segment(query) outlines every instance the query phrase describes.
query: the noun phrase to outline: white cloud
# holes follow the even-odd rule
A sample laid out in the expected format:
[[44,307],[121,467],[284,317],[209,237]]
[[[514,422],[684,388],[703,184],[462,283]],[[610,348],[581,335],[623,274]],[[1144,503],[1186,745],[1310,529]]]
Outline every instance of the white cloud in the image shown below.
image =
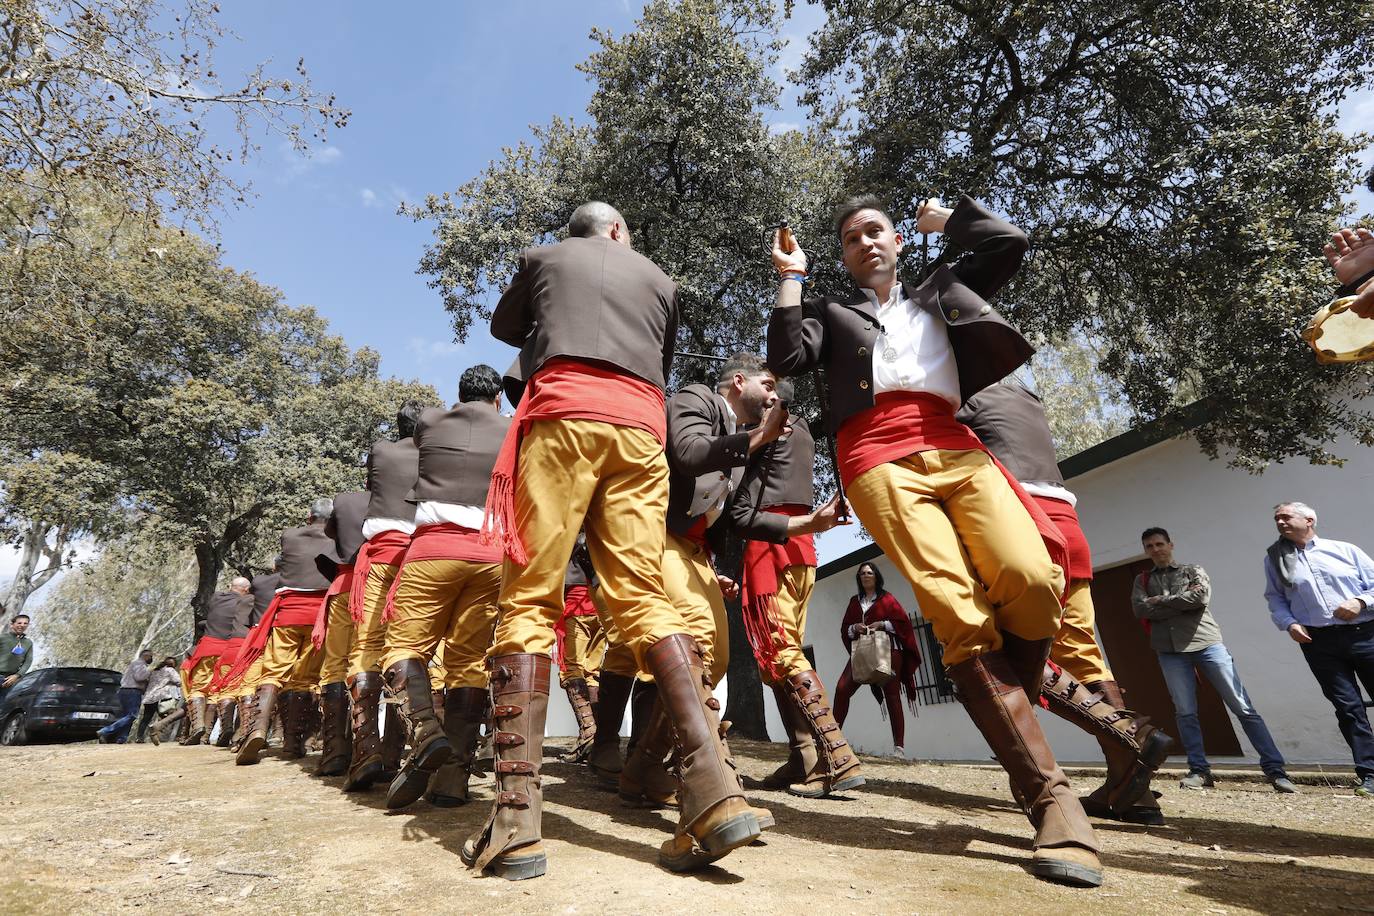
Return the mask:
[[407,342],[407,348],[417,362],[421,364],[444,359],[461,351],[464,345],[452,340],[429,339],[417,337],[412,337]]
[[779,134],[802,129],[802,127],[799,123],[791,121],[781,121],[768,124],[769,133]]
[[378,206],[378,197],[375,191],[369,188],[361,188],[359,194],[362,202],[365,207],[371,207]]
[[345,155],[339,147],[330,145],[315,149],[307,153],[296,150],[289,142],[283,142],[278,148],[285,167],[278,175],[278,182],[285,183],[321,168],[337,164]]
[[390,213],[395,213],[400,205],[415,199],[406,188],[395,184],[390,184],[384,189],[379,191],[369,187],[359,189],[359,197],[363,207],[380,210]]

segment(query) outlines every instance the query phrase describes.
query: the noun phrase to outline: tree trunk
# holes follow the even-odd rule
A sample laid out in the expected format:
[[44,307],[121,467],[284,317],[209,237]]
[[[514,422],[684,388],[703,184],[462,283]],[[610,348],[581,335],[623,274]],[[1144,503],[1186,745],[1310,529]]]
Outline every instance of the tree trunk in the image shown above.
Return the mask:
[[[5,610],[12,616],[22,612],[30,596],[49,582],[63,566],[62,557],[70,537],[65,528],[58,527],[44,521],[32,520],[25,532],[21,548],[20,562],[4,601]],[[54,543],[49,546],[47,537],[55,531]],[[39,569],[39,562],[46,558],[46,565]]]
[[195,553],[198,569],[197,588],[191,602],[193,620],[192,645],[204,635],[209,603],[215,591],[224,561],[223,555],[217,548],[215,543],[200,542],[195,545]]

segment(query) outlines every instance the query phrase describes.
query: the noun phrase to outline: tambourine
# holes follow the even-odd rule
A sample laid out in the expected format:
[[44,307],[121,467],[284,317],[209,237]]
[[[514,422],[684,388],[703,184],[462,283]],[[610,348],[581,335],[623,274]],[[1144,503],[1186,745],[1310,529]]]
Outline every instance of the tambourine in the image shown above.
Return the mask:
[[1318,363],[1327,364],[1357,363],[1374,360],[1374,318],[1363,318],[1349,310],[1356,296],[1348,296],[1334,300],[1318,310],[1300,336],[1314,349]]

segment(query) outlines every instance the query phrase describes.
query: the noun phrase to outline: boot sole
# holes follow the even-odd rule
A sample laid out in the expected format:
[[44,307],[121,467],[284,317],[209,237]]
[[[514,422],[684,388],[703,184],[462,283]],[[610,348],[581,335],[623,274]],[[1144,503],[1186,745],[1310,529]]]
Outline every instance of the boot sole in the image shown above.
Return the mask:
[[451,808],[460,807],[468,803],[469,799],[455,796],[445,795],[439,795],[432,793],[428,793],[425,797],[428,802],[432,805],[443,808]]
[[788,793],[798,797],[812,799],[826,797],[835,793],[842,792],[861,787],[866,784],[866,777],[859,775],[840,780],[827,788],[823,783],[818,785],[813,789],[809,788],[800,789],[790,785],[785,789]]
[[[489,874],[512,881],[522,880],[541,876],[545,874],[547,869],[547,855],[543,852],[531,855],[513,855],[500,857],[487,865],[483,870],[483,874]],[[474,868],[478,854],[477,849],[470,850],[466,842],[460,852],[460,859],[466,867]]]
[[343,790],[348,792],[357,791],[364,791],[370,789],[382,776],[382,765],[379,761],[364,767],[354,776],[345,783]]
[[259,755],[266,746],[266,739],[261,737],[250,737],[236,755],[235,765],[254,765],[259,763]]
[[452,753],[451,744],[442,739],[432,744],[410,764],[402,768],[389,787],[386,801],[387,809],[394,810],[405,807],[419,800],[427,790],[430,777],[448,760]]
[[1099,887],[1103,882],[1103,871],[1071,862],[1060,860],[1036,860],[1030,866],[1031,875],[1041,880],[1072,887]]
[[347,760],[340,759],[327,764],[322,764],[316,771],[314,775],[317,777],[335,777],[347,774],[348,766]]
[[668,857],[660,851],[660,863],[669,870],[680,873],[696,870],[720,859],[736,849],[751,844],[763,834],[756,816],[751,813],[743,813],[721,824],[705,836],[697,839],[700,849],[694,847],[691,852],[681,856]]

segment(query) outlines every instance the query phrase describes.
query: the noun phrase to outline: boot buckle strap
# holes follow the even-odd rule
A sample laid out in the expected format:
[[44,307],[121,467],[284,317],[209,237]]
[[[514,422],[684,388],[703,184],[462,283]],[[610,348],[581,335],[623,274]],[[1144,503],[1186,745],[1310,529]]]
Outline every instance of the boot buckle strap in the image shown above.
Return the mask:
[[817,731],[823,734],[827,734],[838,731],[839,727],[837,723],[831,722],[829,724],[817,727]]
[[713,696],[705,700],[705,705],[713,711],[719,711],[720,707],[719,701]]
[[526,793],[511,791],[504,791],[497,794],[496,801],[499,806],[527,807],[530,802],[530,798]]
[[535,771],[535,765],[529,761],[515,760],[508,761],[496,761],[494,771],[496,775],[533,775]]
[[494,744],[505,747],[513,747],[525,744],[525,739],[518,734],[499,731],[495,733]]
[[497,717],[506,718],[520,715],[524,711],[523,707],[514,705],[502,705],[498,704],[493,706],[493,716]]

